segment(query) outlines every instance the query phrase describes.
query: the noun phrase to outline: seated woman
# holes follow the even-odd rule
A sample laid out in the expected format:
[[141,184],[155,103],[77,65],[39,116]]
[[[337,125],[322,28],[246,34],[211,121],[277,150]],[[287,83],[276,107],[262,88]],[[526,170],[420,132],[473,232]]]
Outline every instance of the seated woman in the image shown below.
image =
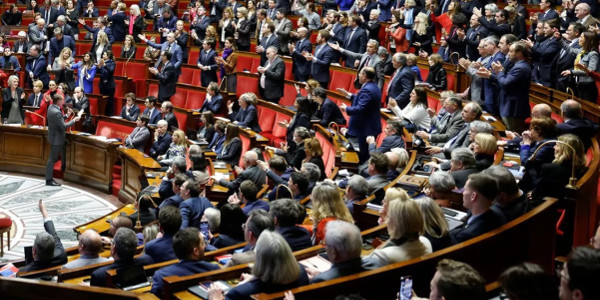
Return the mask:
[[165,155],[161,155],[157,157],[157,161],[163,166],[169,166],[173,163],[173,158],[177,156],[186,157],[187,149],[187,140],[185,134],[182,130],[178,129],[173,132],[172,138],[172,142],[169,147]]
[[322,183],[317,183],[312,192],[311,199],[313,206],[310,218],[311,218],[313,226],[312,229],[312,236],[313,244],[316,245],[320,244],[324,240],[325,234],[325,227],[327,223],[332,220],[341,220],[351,223],[355,223],[340,194],[336,185],[330,182],[324,182]]
[[368,258],[372,259],[378,264],[382,266],[404,261],[419,257],[432,252],[432,248],[431,244],[427,238],[421,236],[424,230],[424,218],[418,204],[414,201],[393,201],[389,204],[389,208],[386,222],[390,239],[371,253]]
[[135,225],[138,219],[138,215],[139,213],[140,226],[144,226],[156,220],[157,219],[156,210],[155,210],[157,206],[149,195],[142,195],[135,204],[135,205],[138,210],[139,211],[129,216],[133,224]]
[[488,168],[493,164],[495,159],[495,155],[497,151],[497,140],[492,134],[486,133],[477,133],[474,138],[474,140],[469,147],[475,155],[476,163],[476,168],[479,170],[483,170]]
[[202,152],[192,154],[190,149],[190,168],[189,170],[199,183],[203,184],[208,181],[210,175],[207,168],[208,164],[207,160]]
[[432,199],[428,197],[423,197],[415,200],[419,205],[424,217],[424,234],[423,236],[429,240],[432,246],[432,251],[436,251],[450,246],[454,244],[454,241],[452,237],[449,233],[449,227],[444,214],[439,205]]
[[399,188],[392,188],[387,189],[385,193],[384,199],[382,201],[382,208],[379,214],[380,216],[378,220],[378,224],[384,224],[386,221],[388,211],[389,207],[389,203],[396,200],[406,201],[410,199],[409,195],[403,189]]
[[442,57],[438,54],[434,54],[429,57],[428,61],[430,66],[428,75],[426,81],[430,86],[431,89],[438,91],[443,91],[447,89],[447,79],[445,70],[443,68],[443,62]]
[[255,104],[257,101],[256,95],[252,93],[245,93],[239,97],[238,103],[240,107],[238,111],[234,115],[233,108],[233,102],[229,101],[227,105],[229,118],[235,124],[242,127],[247,127],[256,133],[260,133],[261,129],[258,122],[257,110]]
[[225,139],[223,143],[222,149],[220,153],[217,153],[217,160],[221,160],[225,162],[233,167],[238,165],[242,150],[242,143],[240,137],[240,131],[239,127],[231,123],[227,125],[225,132]]
[[421,87],[415,87],[410,95],[410,102],[404,109],[400,109],[395,100],[390,98],[389,101],[388,106],[397,117],[409,122],[415,126],[415,130],[428,130],[431,126],[431,119],[427,111],[428,108],[427,95],[425,88]]
[[[546,144],[540,148],[541,145],[555,137],[557,131],[555,121],[549,118],[532,118],[530,125],[530,130],[524,131],[522,135],[523,139],[520,151],[520,159],[521,165],[525,167],[525,171],[522,179],[519,183],[519,187],[525,192],[529,192],[536,186],[539,179],[537,176],[539,173],[542,165],[546,163],[551,163],[554,159],[553,143]],[[533,155],[537,150],[536,156],[532,159]]]
[[535,200],[541,200],[545,197],[554,197],[559,198],[565,195],[565,186],[569,183],[569,179],[572,175],[574,161],[575,178],[579,178],[587,171],[585,154],[583,144],[579,138],[572,134],[566,134],[558,137],[558,141],[567,144],[557,143],[554,146],[554,160],[550,163],[543,164],[539,173],[537,174],[538,180],[532,192],[532,198]]
[[323,152],[320,142],[317,138],[310,138],[305,140],[304,141],[304,148],[306,156],[302,162],[304,163],[309,162],[313,163],[319,167],[321,171],[321,176],[320,180],[326,179],[326,175],[324,163],[322,158]]
[[297,97],[294,103],[294,107],[296,108],[296,112],[294,116],[289,123],[285,120],[281,125],[287,126],[286,137],[287,147],[293,151],[297,146],[293,136],[295,129],[299,127],[311,128],[311,102],[305,97],[299,96],[301,97]]
[[318,105],[318,109],[316,109],[315,116],[316,118],[320,119],[320,124],[325,127],[328,127],[330,123],[335,123],[339,125],[346,125],[346,120],[343,115],[337,104],[327,97],[326,90],[320,87],[313,89],[312,96],[313,94],[312,101]]
[[431,174],[429,178],[429,188],[424,190],[425,195],[432,198],[437,204],[443,207],[451,207],[452,192],[456,187],[455,182],[453,178],[448,172],[438,171]]
[[227,203],[220,208],[221,219],[219,229],[219,236],[212,240],[211,245],[217,248],[222,248],[238,244],[244,242],[244,231],[242,228],[246,221],[246,216],[240,206],[236,204]]
[[[308,284],[309,280],[306,272],[303,267],[298,264],[287,242],[279,233],[266,230],[260,234],[255,246],[256,260],[252,268],[252,275],[248,274],[242,274],[243,280],[234,288],[227,293],[226,298],[230,300],[247,299],[251,299],[250,296],[258,293],[270,293],[282,291],[286,291],[290,289]],[[225,299],[222,290],[213,284],[208,291],[209,300],[216,300]]]
[[198,141],[203,140],[209,143],[212,142],[213,138],[215,134],[215,128],[216,120],[212,111],[206,110],[208,111],[204,111],[201,115],[200,120],[203,124],[202,129],[199,130],[197,137]]
[[303,127],[298,127],[294,129],[293,140],[297,146],[292,152],[287,145],[283,145],[281,149],[276,149],[276,154],[280,155],[284,157],[289,166],[298,169],[302,166],[303,161],[306,157],[305,147],[303,141],[312,137],[310,133],[307,128]]

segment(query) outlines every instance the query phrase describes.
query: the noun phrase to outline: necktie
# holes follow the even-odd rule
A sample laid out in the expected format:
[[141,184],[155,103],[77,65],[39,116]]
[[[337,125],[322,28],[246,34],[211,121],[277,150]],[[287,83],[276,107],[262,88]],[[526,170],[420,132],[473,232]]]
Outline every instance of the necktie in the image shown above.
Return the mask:
[[365,60],[364,65],[363,63],[363,67],[367,66],[368,68],[371,58],[371,56],[368,56]]
[[46,14],[45,18],[46,24],[49,24],[50,23],[49,20],[50,9],[49,8],[46,12]]
[[394,82],[396,76],[400,69],[399,67],[393,74],[390,81],[389,82],[388,86],[387,87],[387,92],[389,96],[389,91]]
[[354,35],[355,31],[355,29],[352,29],[352,30],[347,41],[346,42],[346,47],[351,43],[353,35]]

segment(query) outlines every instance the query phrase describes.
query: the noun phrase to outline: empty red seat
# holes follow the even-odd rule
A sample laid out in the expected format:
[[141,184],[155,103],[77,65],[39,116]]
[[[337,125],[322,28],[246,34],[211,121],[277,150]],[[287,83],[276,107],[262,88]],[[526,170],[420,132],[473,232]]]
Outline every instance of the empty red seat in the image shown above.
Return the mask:
[[158,95],[158,84],[156,83],[150,83],[148,86],[148,96],[152,96],[157,97]]
[[291,106],[294,104],[297,94],[295,87],[291,84],[284,84],[284,95],[281,99],[279,103],[283,106]]
[[237,89],[236,93],[238,97],[247,92],[251,92],[256,94],[256,95],[260,94],[258,92],[258,80],[259,80],[258,76],[254,74],[240,73],[239,75],[238,73],[237,85]]
[[187,100],[185,106],[186,109],[199,109],[201,108],[206,97],[206,92],[201,90],[188,90]]
[[243,166],[243,161],[245,152],[249,150],[250,150],[250,139],[246,136],[243,133],[242,135],[241,133],[240,138],[242,142],[242,154],[238,163],[239,166]]
[[187,63],[191,65],[197,65],[197,63],[199,56],[199,49],[197,48],[191,48],[189,51],[188,55],[188,59]]
[[107,138],[117,138],[123,140],[134,130],[135,124],[133,123],[129,126],[122,124],[113,123],[102,120],[98,122],[95,134],[99,136],[103,136]]
[[263,135],[268,138],[270,138],[266,136],[271,133],[273,130],[274,123],[276,116],[276,112],[270,109],[266,108],[262,106],[257,106],[258,120],[259,125],[262,131],[261,130],[261,135]]
[[250,71],[252,68],[252,64],[253,62],[251,57],[247,55],[243,54],[239,54],[238,57],[237,65],[236,66],[236,70],[237,72]]
[[188,130],[193,130],[196,128],[186,128],[187,126],[188,116],[186,112],[184,111],[174,110],[173,112],[175,115],[178,121],[179,127],[179,129],[181,129],[185,132]]
[[175,94],[172,96],[170,100],[174,107],[178,107],[182,108],[185,107],[185,104],[187,96],[187,91],[186,89],[181,87],[177,87],[176,90]]

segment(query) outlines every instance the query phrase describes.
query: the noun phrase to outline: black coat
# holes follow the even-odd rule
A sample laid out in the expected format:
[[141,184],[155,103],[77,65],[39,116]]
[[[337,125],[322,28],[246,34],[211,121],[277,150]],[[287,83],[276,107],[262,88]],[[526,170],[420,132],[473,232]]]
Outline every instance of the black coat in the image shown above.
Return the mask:
[[10,88],[6,88],[2,90],[2,109],[1,116],[2,120],[7,119],[9,115],[13,102],[14,101],[18,101],[20,110],[21,117],[24,121],[25,117],[23,108],[24,102],[25,104],[26,99],[21,99],[21,95],[25,92],[20,86],[16,88],[17,95],[17,99],[12,98]]

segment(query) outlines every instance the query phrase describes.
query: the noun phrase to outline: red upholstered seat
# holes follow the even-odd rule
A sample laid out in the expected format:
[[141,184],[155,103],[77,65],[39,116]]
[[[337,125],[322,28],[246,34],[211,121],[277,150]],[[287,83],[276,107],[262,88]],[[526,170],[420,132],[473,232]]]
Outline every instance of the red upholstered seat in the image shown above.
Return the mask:
[[179,128],[180,129],[184,130],[184,132],[188,129],[192,130],[195,128],[188,128],[186,127],[188,118],[188,115],[184,112],[174,110],[173,112],[178,120]]
[[5,228],[12,226],[12,220],[9,218],[0,218],[0,229]]
[[285,114],[281,113],[276,113],[275,122],[274,120],[273,128],[271,133],[271,137],[269,137],[269,141],[270,140],[272,145],[276,147],[279,147],[281,143],[285,141],[286,139],[287,128],[283,126],[279,125],[279,122],[288,121],[288,124],[291,119],[291,117]]
[[114,44],[112,46],[112,50],[115,58],[116,57],[120,57],[121,55],[122,47],[123,46],[118,44]]
[[334,91],[338,88],[343,88],[350,91],[350,86],[353,86],[354,77],[355,75],[352,71],[344,69],[335,68],[331,67],[331,73],[329,86],[328,90]]
[[387,107],[386,103],[386,99],[388,94],[387,90],[388,91],[389,80],[385,81],[384,82],[383,88],[382,91],[382,100],[381,98],[382,107]]
[[118,61],[117,61],[115,65],[115,68],[114,75],[119,76],[123,76],[124,66],[124,62]]
[[284,95],[281,99],[279,103],[280,105],[285,106],[291,106],[294,104],[297,94],[295,87],[291,84],[285,84],[284,87]]
[[315,136],[320,142],[323,152],[322,158],[325,166],[325,173],[327,177],[329,177],[335,165],[335,157],[336,155],[334,146],[330,142],[327,137],[323,136],[321,133],[317,132]]
[[196,86],[200,86],[201,84],[201,72],[202,72],[199,68],[195,68],[194,70],[193,68],[193,73],[192,80],[190,84]]
[[242,154],[238,163],[239,166],[243,166],[243,161],[244,155],[246,151],[250,150],[250,139],[246,136],[242,134],[240,137],[242,144]]
[[290,60],[284,60],[285,66],[285,72],[284,79],[288,80],[292,80],[294,79],[293,74],[293,68],[292,61]]
[[251,92],[256,94],[257,95],[259,94],[258,89],[258,83],[259,77],[244,76],[241,74],[239,75],[238,76],[237,85],[237,89],[236,93],[237,97],[239,97],[243,94],[247,92]]
[[427,97],[428,107],[437,112],[441,109],[442,105],[441,106],[441,101],[433,97],[428,94]]
[[197,63],[199,56],[199,48],[191,48],[188,54],[188,59],[187,63],[191,65],[197,65]]
[[[199,109],[201,108],[206,97],[206,93],[205,91],[195,90],[188,90],[187,100],[185,104],[185,108],[188,109]],[[225,103],[222,104],[225,105]]]
[[112,123],[104,121],[99,121],[97,125],[96,132],[95,134],[99,136],[103,136],[107,138],[115,138],[123,140],[132,132],[135,126],[133,123],[129,126],[121,124]]
[[157,97],[158,95],[158,84],[156,83],[150,83],[148,86],[148,92],[147,90],[148,96],[152,96]]
[[[376,141],[376,145],[379,147],[381,144],[383,140],[386,136],[384,133],[380,133],[382,134],[379,134]],[[383,127],[384,129],[387,125],[387,121],[383,118],[380,118],[381,122],[382,129]]]
[[149,46],[147,46],[143,44],[137,44],[136,47],[137,48],[136,53],[134,58],[137,59],[143,59],[145,50]]
[[456,85],[456,76],[447,72],[447,86],[446,90],[451,90],[455,91],[457,90]]
[[181,74],[178,79],[178,83],[191,84],[192,84],[193,81],[192,81],[194,73],[194,69],[186,67],[182,67],[181,70]]
[[253,61],[251,57],[246,55],[240,54],[239,56],[238,54],[238,59],[236,67],[236,71],[238,72],[242,72],[246,70],[249,71],[253,68],[252,67]]
[[174,107],[181,107],[181,108],[185,107],[185,103],[187,98],[187,89],[182,88],[177,86],[175,94],[171,97],[171,101]]
[[[276,112],[274,111],[261,106],[257,106],[257,112],[259,119],[258,118],[259,125],[262,131],[261,130],[261,135],[270,134],[272,133],[276,116]],[[264,136],[268,138],[270,137]]]

